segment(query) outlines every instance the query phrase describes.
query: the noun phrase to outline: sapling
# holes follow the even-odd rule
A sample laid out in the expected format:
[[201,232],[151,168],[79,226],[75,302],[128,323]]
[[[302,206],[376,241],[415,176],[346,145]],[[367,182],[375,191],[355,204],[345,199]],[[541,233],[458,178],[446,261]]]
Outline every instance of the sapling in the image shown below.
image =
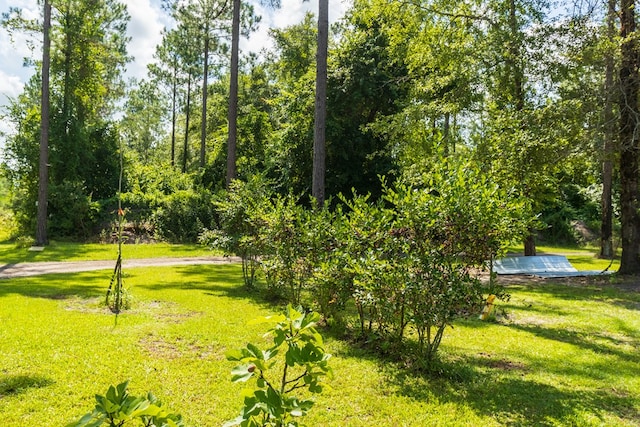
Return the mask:
[[127,308],[128,302],[126,291],[123,284],[122,273],[122,245],[125,239],[123,235],[123,228],[125,213],[122,207],[121,197],[122,191],[123,169],[123,162],[122,147],[120,147],[120,169],[118,195],[117,226],[118,256],[112,277],[105,298],[105,303],[117,316],[123,308]]
[[[275,326],[267,333],[273,337],[273,346],[266,350],[262,350],[255,345],[250,343],[244,348],[227,352],[226,356],[228,360],[241,363],[232,370],[232,382],[245,382],[255,378],[255,388],[243,390],[244,404],[239,417],[226,423],[224,427],[237,426],[248,427],[269,426],[278,427],[299,425],[297,419],[307,414],[314,404],[313,399],[300,397],[298,393],[305,391],[312,393],[322,393],[321,379],[332,374],[328,361],[330,357],[324,350],[322,337],[314,327],[320,319],[320,315],[314,312],[306,313],[301,309],[294,309],[290,304],[283,315],[260,318],[251,323],[275,322]],[[283,350],[285,356],[277,357]],[[277,372],[274,366],[278,366]]]

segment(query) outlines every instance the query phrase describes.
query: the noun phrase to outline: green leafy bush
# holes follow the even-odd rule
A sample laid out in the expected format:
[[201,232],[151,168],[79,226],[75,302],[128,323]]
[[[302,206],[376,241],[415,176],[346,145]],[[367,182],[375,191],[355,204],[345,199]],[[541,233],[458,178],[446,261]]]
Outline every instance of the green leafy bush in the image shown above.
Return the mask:
[[196,242],[205,228],[209,228],[216,223],[216,214],[211,193],[203,189],[190,189],[178,191],[165,197],[159,204],[159,208],[154,212],[152,219],[159,237],[174,242]]
[[247,183],[237,180],[233,182],[229,191],[223,193],[214,200],[214,204],[219,220],[220,230],[210,230],[206,229],[199,235],[199,242],[237,255],[242,258],[244,284],[248,287],[253,287],[259,263],[259,257],[262,252],[260,233],[263,227],[262,220],[262,212],[268,201],[269,194],[268,185],[260,176],[254,176]]
[[52,236],[65,237],[88,237],[93,232],[98,220],[100,211],[100,204],[92,199],[91,194],[87,195],[87,191],[83,183],[76,181],[64,181],[59,184],[51,184],[49,188],[49,231]]
[[447,165],[410,182],[399,182],[394,189],[385,188],[383,201],[376,205],[369,204],[365,197],[357,197],[350,203],[349,226],[351,230],[348,252],[352,254],[347,265],[354,274],[354,297],[360,318],[361,332],[371,331],[375,327],[378,334],[390,342],[399,344],[404,341],[409,327],[417,336],[419,356],[428,362],[434,357],[446,328],[457,318],[466,317],[480,310],[487,293],[505,296],[504,290],[490,281],[488,285],[482,284],[474,274],[474,269],[481,268],[501,253],[510,241],[523,233],[527,226],[520,221],[523,205],[512,199],[477,170],[464,165]]
[[312,267],[308,253],[308,248],[305,241],[304,229],[306,225],[307,214],[304,208],[297,203],[297,199],[290,195],[285,197],[279,196],[272,199],[270,204],[262,215],[262,223],[261,234],[263,253],[261,263],[267,283],[267,290],[270,297],[284,300],[296,305],[301,303],[302,294],[312,273]]
[[[227,352],[226,356],[228,360],[241,363],[232,370],[232,382],[245,382],[255,378],[255,388],[243,390],[244,404],[239,417],[226,423],[226,427],[235,426],[250,427],[271,426],[275,427],[290,426],[298,426],[297,419],[305,415],[312,407],[314,403],[311,398],[305,398],[296,394],[303,390],[317,394],[323,391],[322,379],[333,374],[327,360],[331,357],[324,350],[322,337],[314,327],[321,317],[315,312],[306,313],[300,308],[294,309],[290,304],[283,315],[258,319],[252,323],[276,322],[274,326],[269,332],[273,339],[273,345],[266,350],[262,350],[257,346],[250,343],[244,348]],[[274,373],[274,366],[283,366]],[[276,365],[279,358],[280,364]]]
[[132,396],[127,392],[128,380],[116,386],[110,386],[105,396],[96,394],[95,398],[97,402],[93,411],[88,413],[77,421],[67,425],[67,427],[98,427],[104,425],[111,427],[137,426],[150,427],[184,427],[181,415],[171,412],[150,392],[145,396]]
[[221,240],[228,239],[229,248],[238,251],[246,258],[250,247],[252,256],[259,257],[269,295],[296,305],[314,307],[327,320],[332,319],[344,325],[343,313],[347,307],[356,306],[360,333],[382,340],[386,348],[405,349],[408,338],[415,342],[416,358],[430,363],[436,353],[446,328],[457,319],[476,314],[480,311],[488,294],[506,297],[505,291],[491,280],[485,285],[476,277],[479,269],[491,269],[491,262],[502,254],[507,245],[524,234],[529,226],[524,220],[529,205],[494,183],[478,169],[466,164],[445,162],[429,172],[399,179],[393,188],[383,183],[383,196],[372,204],[368,196],[355,195],[349,200],[342,196],[344,207],[304,208],[294,196],[275,196],[268,199],[265,192],[257,198],[248,185],[228,196],[220,211],[228,230],[226,235],[210,236]]

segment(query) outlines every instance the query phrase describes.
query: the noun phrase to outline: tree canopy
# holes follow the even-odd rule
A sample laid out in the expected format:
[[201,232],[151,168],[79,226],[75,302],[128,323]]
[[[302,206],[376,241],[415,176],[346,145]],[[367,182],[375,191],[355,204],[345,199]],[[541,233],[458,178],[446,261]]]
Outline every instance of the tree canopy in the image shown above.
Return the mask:
[[[204,230],[220,224],[210,201],[234,179],[247,182],[260,175],[279,195],[294,195],[301,205],[311,204],[311,195],[331,209],[353,194],[367,194],[374,203],[398,180],[441,169],[444,164],[467,164],[489,176],[503,193],[525,202],[519,212],[529,231],[522,236],[527,254],[534,254],[536,240],[575,242],[582,238],[573,228],[577,222],[598,233],[601,221],[621,225],[619,237],[607,237],[610,247],[620,240],[624,253],[623,272],[640,272],[640,236],[638,214],[637,134],[638,51],[633,0],[594,4],[585,10],[575,7],[569,13],[538,0],[420,1],[354,0],[346,14],[329,28],[311,12],[295,25],[270,30],[271,47],[259,52],[234,54],[231,44],[234,25],[241,36],[249,37],[260,20],[250,3],[207,0],[164,1],[164,8],[173,23],[165,30],[146,78],[125,84],[121,75],[128,61],[126,28],[129,18],[125,5],[117,0],[52,0],[49,132],[49,229],[54,236],[90,237],[107,228],[117,189],[119,140],[125,152],[125,199],[130,202],[131,218],[158,238],[195,238]],[[33,57],[36,73],[6,110],[17,131],[5,138],[2,169],[11,184],[13,207],[22,233],[34,231],[38,190],[38,146],[40,135],[42,60]],[[20,10],[14,8],[3,15],[2,24],[11,31],[27,33],[35,45],[43,38],[40,22],[26,20]],[[314,108],[326,108],[326,117],[321,121]],[[315,69],[326,60],[326,77]],[[313,148],[323,148],[321,166]],[[324,173],[322,193],[318,186],[318,172]],[[327,39],[326,56],[317,41]]]

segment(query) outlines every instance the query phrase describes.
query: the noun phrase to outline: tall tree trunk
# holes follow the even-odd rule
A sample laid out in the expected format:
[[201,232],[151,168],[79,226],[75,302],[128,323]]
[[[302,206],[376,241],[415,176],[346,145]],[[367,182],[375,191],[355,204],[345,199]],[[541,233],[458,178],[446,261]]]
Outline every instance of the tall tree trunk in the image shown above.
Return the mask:
[[200,148],[200,167],[204,168],[206,164],[206,141],[207,119],[208,77],[208,73],[209,63],[208,65],[210,43],[208,23],[205,23],[205,30],[204,57],[203,74],[202,99],[201,131]]
[[240,23],[240,16],[241,0],[233,0],[232,19],[232,42],[230,72],[230,86],[228,116],[228,135],[227,158],[227,166],[226,185],[228,190],[232,181],[236,178],[237,134],[238,98],[239,51]]
[[525,237],[524,244],[524,255],[527,256],[536,256],[537,252],[535,238],[535,231],[530,229],[529,234]]
[[620,172],[621,194],[620,198],[621,212],[621,228],[622,254],[619,274],[640,274],[640,218],[638,214],[639,204],[638,180],[639,166],[638,155],[640,147],[638,133],[638,98],[639,92],[638,69],[638,51],[635,35],[636,24],[635,19],[635,0],[621,0],[620,16],[622,45],[621,49],[620,86],[621,84],[620,101]]
[[315,110],[314,133],[313,158],[312,195],[316,201],[318,209],[323,206],[325,199],[325,173],[326,151],[326,109],[327,75],[328,37],[328,0],[319,0],[318,30],[317,41],[317,48]]
[[[524,76],[521,61],[522,50],[520,44],[520,34],[517,19],[517,10],[515,0],[509,0],[509,26],[511,38],[509,45],[507,62],[509,65],[512,81],[512,94],[515,112],[518,120],[522,120],[522,113],[525,109]],[[524,241],[524,256],[536,256],[535,230],[531,228]],[[520,126],[525,126],[523,121]]]
[[67,2],[66,11],[64,12],[66,29],[65,31],[64,68],[64,76],[63,103],[62,112],[64,123],[65,136],[68,137],[69,135],[71,120],[71,74],[71,59],[73,46],[71,32],[71,15],[70,11],[71,7],[70,2]]
[[[612,185],[613,179],[614,135],[615,130],[613,109],[614,95],[614,74],[615,66],[613,54],[609,49],[605,54],[605,101],[603,118],[604,124],[604,136],[602,172],[602,181],[603,187],[601,199],[602,216],[601,221],[600,258],[612,259],[614,257],[612,237],[613,220],[612,209]],[[615,36],[615,20],[617,19],[616,6],[616,0],[608,0],[607,27],[607,38],[612,44]]]
[[36,245],[41,246],[48,244],[47,231],[48,180],[48,149],[49,127],[49,95],[50,89],[49,84],[50,62],[50,44],[51,5],[48,0],[44,0],[43,46],[42,77],[41,112],[41,124],[39,166],[39,182],[37,216]]
[[176,109],[177,87],[177,67],[174,67],[174,72],[172,86],[172,120],[171,143],[171,164],[172,170],[175,166],[176,130]]
[[191,72],[189,72],[187,86],[187,99],[186,103],[185,124],[184,142],[183,153],[183,159],[182,172],[186,173],[187,169],[188,151],[188,142],[190,115],[191,86],[191,81],[192,77]]

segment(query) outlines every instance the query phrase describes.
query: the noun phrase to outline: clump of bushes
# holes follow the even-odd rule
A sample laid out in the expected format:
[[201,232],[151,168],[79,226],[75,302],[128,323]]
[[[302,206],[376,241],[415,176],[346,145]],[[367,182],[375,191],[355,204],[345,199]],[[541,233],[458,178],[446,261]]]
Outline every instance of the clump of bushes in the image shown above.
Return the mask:
[[[475,273],[501,254],[507,243],[524,234],[527,205],[494,184],[478,170],[468,166],[445,164],[431,172],[400,180],[394,187],[385,186],[382,198],[374,202],[366,195],[355,195],[350,199],[343,198],[336,208],[323,207],[303,208],[296,197],[269,195],[267,182],[262,185],[237,183],[226,199],[218,203],[223,218],[233,209],[233,221],[222,221],[223,229],[216,234],[236,243],[227,247],[243,257],[259,261],[266,283],[264,288],[271,297],[312,307],[323,315],[326,321],[347,325],[351,307],[355,307],[357,321],[350,328],[359,335],[383,342],[385,348],[406,348],[409,341],[417,359],[429,362],[434,358],[447,326],[457,319],[478,314],[488,293],[504,297],[505,292],[491,280],[487,283],[480,282]],[[238,197],[246,201],[239,204]]]

